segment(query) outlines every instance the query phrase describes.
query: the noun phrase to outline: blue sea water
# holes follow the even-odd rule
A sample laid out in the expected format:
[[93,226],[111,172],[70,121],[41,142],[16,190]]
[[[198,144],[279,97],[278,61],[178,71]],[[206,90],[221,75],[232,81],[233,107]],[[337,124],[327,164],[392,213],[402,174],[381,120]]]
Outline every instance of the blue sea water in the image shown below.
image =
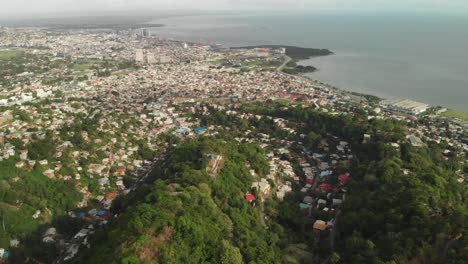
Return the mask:
[[175,17],[153,21],[157,23],[164,23],[166,27],[152,29],[153,33],[159,36],[183,40],[207,43],[218,43],[227,46],[235,46],[269,44],[280,44],[316,48],[328,48],[336,54],[330,56],[313,58],[300,63],[315,66],[320,70],[307,75],[312,78],[328,83],[343,89],[371,94],[388,98],[406,98],[437,105],[468,111],[468,17],[443,15],[407,15],[307,14],[276,14],[231,14]]

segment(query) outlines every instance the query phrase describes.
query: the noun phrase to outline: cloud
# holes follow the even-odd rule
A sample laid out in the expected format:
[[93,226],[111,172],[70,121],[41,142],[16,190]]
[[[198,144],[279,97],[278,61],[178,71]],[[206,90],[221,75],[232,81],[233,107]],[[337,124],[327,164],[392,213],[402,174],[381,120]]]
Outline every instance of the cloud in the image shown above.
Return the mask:
[[4,15],[38,13],[67,12],[75,11],[73,12],[112,11],[119,10],[121,11],[130,9],[135,10],[142,9],[146,10],[181,9],[216,10],[270,10],[274,9],[287,10],[332,10],[341,11],[346,10],[369,11],[379,10],[384,11],[388,10],[393,11],[418,11],[422,10],[445,11],[450,11],[457,12],[461,10],[468,12],[468,0],[359,0],[6,0],[2,0],[0,14]]

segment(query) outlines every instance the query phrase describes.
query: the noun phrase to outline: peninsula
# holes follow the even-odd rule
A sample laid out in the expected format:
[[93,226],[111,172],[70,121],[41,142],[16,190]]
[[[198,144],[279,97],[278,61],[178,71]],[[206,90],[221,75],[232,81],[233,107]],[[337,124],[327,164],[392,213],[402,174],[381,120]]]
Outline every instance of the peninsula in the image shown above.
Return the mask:
[[302,60],[308,59],[312,57],[324,56],[333,54],[333,52],[327,49],[306,48],[302,47],[282,45],[260,45],[256,46],[235,47],[231,47],[231,49],[242,49],[265,48],[269,48],[273,49],[284,48],[286,49],[286,55],[297,61]]

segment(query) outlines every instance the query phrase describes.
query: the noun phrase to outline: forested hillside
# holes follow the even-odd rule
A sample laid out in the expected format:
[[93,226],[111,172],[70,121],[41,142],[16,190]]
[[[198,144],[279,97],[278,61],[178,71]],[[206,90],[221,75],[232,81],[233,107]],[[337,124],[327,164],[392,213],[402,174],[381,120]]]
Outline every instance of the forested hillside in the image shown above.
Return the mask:
[[[244,193],[249,190],[253,179],[245,165],[249,161],[259,173],[265,173],[267,165],[261,151],[253,145],[243,145],[232,143],[224,143],[218,140],[201,139],[188,142],[177,147],[170,155],[164,168],[155,175],[157,179],[151,187],[132,201],[126,213],[120,216],[109,229],[101,231],[96,237],[95,247],[83,255],[76,263],[111,263],[115,261],[119,263],[243,263],[243,261],[261,263],[281,263],[279,243],[279,234],[267,230],[261,225],[259,210],[244,199]],[[209,176],[205,169],[209,153],[226,154],[224,167],[216,177]]]
[[[313,263],[325,261],[331,263],[461,263],[467,258],[467,229],[466,188],[458,182],[455,171],[467,169],[459,161],[465,157],[446,158],[442,154],[442,145],[428,142],[428,146],[415,147],[406,141],[407,124],[389,120],[367,120],[366,114],[346,115],[331,115],[299,107],[286,107],[280,103],[273,102],[265,106],[244,104],[240,112],[286,119],[298,131],[297,135],[283,134],[266,118],[243,119],[212,108],[204,115],[194,113],[204,125],[225,125],[225,131],[213,138],[203,137],[192,139],[173,148],[161,169],[156,171],[152,185],[121,206],[126,209],[108,229],[100,230],[92,241],[93,247],[83,253],[74,263]],[[260,209],[257,202],[250,203],[243,199],[253,180],[247,164],[262,176],[268,171],[264,150],[253,144],[238,143],[232,139],[246,132],[270,134],[280,138],[297,139],[298,144],[291,145],[292,152],[284,157],[296,163],[304,147],[315,149],[318,141],[334,137],[349,141],[356,159],[348,168],[352,176],[346,201],[338,213],[335,234],[330,236],[331,231],[315,232],[311,229],[312,214],[300,210],[297,206],[302,199],[297,188],[282,201],[272,197],[265,202],[265,212],[270,219],[266,226],[262,225]],[[213,154],[225,157],[223,167],[215,177],[206,172],[209,156]],[[364,133],[372,139],[368,142],[362,142]],[[301,139],[298,134],[309,135]]]

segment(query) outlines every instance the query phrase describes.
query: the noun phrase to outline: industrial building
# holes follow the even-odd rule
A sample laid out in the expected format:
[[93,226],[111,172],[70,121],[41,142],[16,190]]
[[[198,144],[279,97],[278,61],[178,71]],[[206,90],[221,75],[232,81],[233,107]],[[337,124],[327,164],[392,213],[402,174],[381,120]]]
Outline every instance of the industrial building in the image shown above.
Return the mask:
[[401,99],[403,100],[398,100],[389,102],[388,104],[391,110],[398,112],[405,113],[405,114],[418,115],[423,113],[428,109],[431,107],[427,104],[422,103],[405,99]]

